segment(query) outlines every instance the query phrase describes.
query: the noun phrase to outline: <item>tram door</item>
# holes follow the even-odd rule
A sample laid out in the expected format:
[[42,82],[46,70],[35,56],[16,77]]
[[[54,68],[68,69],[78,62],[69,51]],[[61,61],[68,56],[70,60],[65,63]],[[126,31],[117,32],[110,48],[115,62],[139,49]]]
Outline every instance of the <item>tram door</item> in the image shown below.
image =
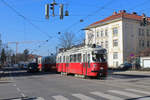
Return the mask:
[[84,55],[83,53],[83,75],[88,75],[88,70],[90,66],[90,54],[85,53]]

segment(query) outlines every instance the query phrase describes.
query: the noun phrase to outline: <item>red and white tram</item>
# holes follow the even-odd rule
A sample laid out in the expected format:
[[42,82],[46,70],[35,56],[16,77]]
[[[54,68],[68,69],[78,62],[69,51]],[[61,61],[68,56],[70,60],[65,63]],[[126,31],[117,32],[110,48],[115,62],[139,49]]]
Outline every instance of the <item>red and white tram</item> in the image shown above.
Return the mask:
[[82,46],[84,47],[71,47],[73,48],[66,50],[67,49],[60,50],[57,56],[56,63],[57,71],[59,72],[63,72],[69,74],[69,73],[73,74],[77,74],[87,76],[100,78],[101,77],[105,77],[107,76],[107,72],[108,68],[106,58],[106,49],[105,49],[101,47],[95,47],[95,48],[87,46]]

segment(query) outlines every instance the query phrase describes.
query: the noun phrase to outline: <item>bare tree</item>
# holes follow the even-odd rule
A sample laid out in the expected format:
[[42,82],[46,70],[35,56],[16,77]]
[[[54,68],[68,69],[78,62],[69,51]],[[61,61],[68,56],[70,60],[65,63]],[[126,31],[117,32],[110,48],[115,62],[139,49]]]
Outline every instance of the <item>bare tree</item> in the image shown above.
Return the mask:
[[60,43],[60,46],[63,48],[69,48],[73,45],[75,44],[75,35],[71,32],[66,32],[62,34],[61,34],[59,39]]

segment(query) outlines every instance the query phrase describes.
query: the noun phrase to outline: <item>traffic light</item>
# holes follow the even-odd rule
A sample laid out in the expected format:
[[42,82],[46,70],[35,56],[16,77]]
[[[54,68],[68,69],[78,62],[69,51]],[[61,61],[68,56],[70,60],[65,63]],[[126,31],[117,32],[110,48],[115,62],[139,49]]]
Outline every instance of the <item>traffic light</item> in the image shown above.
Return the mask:
[[60,4],[60,9],[59,13],[61,21],[63,18],[63,4]]
[[50,5],[50,9],[53,11],[52,16],[55,16],[54,9],[55,3],[51,3]]
[[69,16],[69,13],[67,9],[65,12],[65,16]]
[[46,19],[49,19],[49,4],[46,4],[45,7],[45,15]]

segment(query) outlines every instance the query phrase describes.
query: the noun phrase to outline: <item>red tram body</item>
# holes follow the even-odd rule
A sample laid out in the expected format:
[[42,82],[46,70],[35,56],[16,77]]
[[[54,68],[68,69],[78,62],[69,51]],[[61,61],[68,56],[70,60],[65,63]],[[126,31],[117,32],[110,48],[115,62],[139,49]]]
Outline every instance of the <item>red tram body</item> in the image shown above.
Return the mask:
[[87,76],[94,77],[98,77],[98,78],[102,77],[106,77],[107,76],[107,72],[108,68],[106,58],[106,49],[105,49],[101,47],[95,47],[95,48],[87,46],[82,46],[84,47],[74,47],[70,49],[66,50],[65,49],[59,52],[57,56],[56,63],[57,71],[59,72],[63,72],[69,74],[77,74]]

